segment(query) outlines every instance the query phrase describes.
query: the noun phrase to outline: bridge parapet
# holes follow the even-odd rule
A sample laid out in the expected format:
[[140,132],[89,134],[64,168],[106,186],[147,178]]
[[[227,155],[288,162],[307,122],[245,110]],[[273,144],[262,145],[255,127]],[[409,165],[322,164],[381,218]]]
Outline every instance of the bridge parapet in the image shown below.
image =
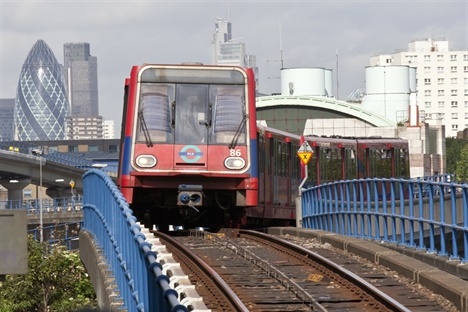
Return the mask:
[[[101,170],[93,169],[84,174],[83,179],[84,190],[83,207],[84,214],[83,225],[80,234],[80,240],[86,236],[92,237],[94,243],[101,251],[109,270],[113,273],[116,284],[116,288],[124,304],[122,308],[132,311],[188,311],[186,307],[180,304],[177,291],[169,287],[169,277],[162,273],[162,265],[156,261],[156,253],[151,250],[151,245],[146,239],[132,212],[124,198],[111,179]],[[87,255],[91,247],[80,241],[80,255],[89,272],[99,272],[97,260],[92,261]],[[96,289],[105,284],[102,280],[93,283],[97,293],[105,292],[106,290]],[[103,302],[101,308],[108,310],[112,307]],[[109,294],[108,298],[113,295]]]
[[303,226],[307,228],[319,229],[345,235],[386,242],[417,249],[442,256],[446,256],[452,260],[458,260],[462,263],[468,263],[468,184],[458,184],[450,182],[438,182],[428,179],[361,179],[357,180],[340,181],[321,185],[303,191],[302,206]]

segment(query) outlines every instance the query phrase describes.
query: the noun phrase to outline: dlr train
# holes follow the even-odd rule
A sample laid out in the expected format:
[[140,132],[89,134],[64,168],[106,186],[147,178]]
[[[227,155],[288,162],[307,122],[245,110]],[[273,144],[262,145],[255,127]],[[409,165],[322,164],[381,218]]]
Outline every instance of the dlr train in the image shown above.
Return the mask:
[[121,143],[117,184],[138,219],[143,221],[147,227],[157,226],[160,231],[167,231],[170,225],[178,225],[186,228],[201,227],[214,231],[224,227],[254,227],[270,225],[295,225],[295,199],[304,174],[297,152],[306,139],[314,152],[313,158],[308,165],[309,185],[313,185],[338,180],[384,175],[403,176],[408,173],[408,145],[405,140],[395,139],[390,140],[345,138],[304,137],[263,126],[256,119],[255,81],[252,69],[228,66],[211,66],[198,64],[165,65],[145,64],[141,66],[134,66],[125,82]]

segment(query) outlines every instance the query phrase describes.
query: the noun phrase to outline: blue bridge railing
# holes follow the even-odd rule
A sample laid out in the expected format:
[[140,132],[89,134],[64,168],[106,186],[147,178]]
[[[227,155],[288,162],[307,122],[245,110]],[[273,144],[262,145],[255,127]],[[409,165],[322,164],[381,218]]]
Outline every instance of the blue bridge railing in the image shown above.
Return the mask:
[[22,209],[27,210],[28,215],[36,214],[40,214],[40,209],[42,208],[43,213],[55,213],[76,212],[82,210],[82,195],[74,196],[54,198],[33,199],[19,200],[10,200],[0,201],[0,209]]
[[303,227],[323,230],[345,235],[387,242],[423,250],[466,263],[468,259],[468,184],[457,184],[440,180],[436,181],[429,179],[395,179],[365,179],[341,181],[321,185],[303,191],[302,205],[303,217]]
[[[43,237],[45,242],[51,245],[62,245],[66,247],[68,251],[74,250],[78,250],[79,246],[79,231],[82,225],[82,222],[70,222],[68,223],[61,223],[52,225],[44,226],[43,229]],[[34,240],[40,241],[40,226],[28,230],[28,234],[33,236]]]
[[92,169],[84,174],[83,178],[84,192],[83,206],[84,216],[82,229],[90,233],[103,252],[110,270],[114,273],[119,292],[128,311],[188,311],[186,307],[179,303],[177,291],[169,287],[169,278],[162,273],[162,265],[156,261],[156,253],[151,250],[151,245],[141,231],[131,210],[121,193],[110,178],[102,170]]

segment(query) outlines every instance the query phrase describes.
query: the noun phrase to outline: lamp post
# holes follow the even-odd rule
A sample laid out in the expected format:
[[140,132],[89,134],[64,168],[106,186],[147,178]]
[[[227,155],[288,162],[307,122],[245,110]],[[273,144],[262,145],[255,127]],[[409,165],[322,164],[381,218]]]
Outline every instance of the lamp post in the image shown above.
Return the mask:
[[40,186],[39,201],[40,219],[40,241],[42,244],[43,240],[43,220],[42,193],[42,151],[39,157],[40,167],[39,165],[40,172],[39,170],[40,176]]
[[40,241],[42,244],[43,240],[43,221],[42,192],[42,153],[43,155],[42,149],[36,149],[32,151],[32,154],[39,157],[39,182],[40,190],[38,195],[39,205],[39,214],[40,220],[39,219],[40,226],[39,224]]

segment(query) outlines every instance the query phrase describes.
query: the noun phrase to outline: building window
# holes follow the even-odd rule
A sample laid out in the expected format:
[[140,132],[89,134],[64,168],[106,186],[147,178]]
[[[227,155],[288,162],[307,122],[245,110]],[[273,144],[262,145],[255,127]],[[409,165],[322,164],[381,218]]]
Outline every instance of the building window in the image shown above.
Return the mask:
[[468,112],[465,112],[465,119],[468,119]]
[[456,61],[457,59],[457,55],[450,55],[450,61]]
[[71,152],[78,152],[78,146],[68,146],[68,151]]
[[463,58],[464,61],[468,61],[468,54],[465,54]]
[[430,96],[431,94],[431,90],[424,90],[424,95],[426,96]]
[[444,71],[444,67],[442,66],[438,66],[437,69],[438,73],[443,73]]
[[430,73],[430,68],[431,67],[427,66],[425,67],[424,68],[424,72],[426,73]]
[[467,96],[468,96],[468,89],[465,89],[464,91],[464,95]]
[[457,70],[457,66],[452,66],[450,67],[451,71],[452,72],[456,72]]
[[114,144],[108,146],[109,151],[107,152],[111,153],[115,153],[118,152],[118,148],[117,145],[112,145]]
[[438,90],[438,96],[444,96],[444,90]]
[[451,90],[451,96],[457,96],[458,92],[457,91],[459,90],[453,89],[455,90]]
[[468,108],[468,101],[465,101],[464,103],[464,107],[467,108]]
[[445,102],[443,101],[438,101],[438,106],[439,108],[443,108],[445,106]]
[[452,124],[452,131],[457,131],[458,129],[458,125],[456,124]]
[[464,84],[468,84],[468,78],[464,78]]
[[430,85],[431,83],[431,79],[429,78],[424,78],[424,84],[426,85]]
[[430,101],[426,101],[425,104],[425,108],[431,108],[431,102]]
[[458,106],[458,101],[451,101],[451,107],[453,108],[457,108]]
[[464,66],[464,72],[468,72],[468,66]]
[[424,55],[424,61],[430,61],[430,55]]
[[88,151],[94,151],[92,152],[97,151],[98,151],[98,146],[96,145],[89,145],[88,147]]
[[437,55],[437,60],[439,61],[443,61],[444,60],[444,56],[442,55]]
[[451,84],[457,84],[457,78],[451,78]]
[[453,119],[458,119],[458,113],[453,113],[451,114],[452,118]]
[[444,82],[444,78],[438,78],[438,84],[443,84]]

